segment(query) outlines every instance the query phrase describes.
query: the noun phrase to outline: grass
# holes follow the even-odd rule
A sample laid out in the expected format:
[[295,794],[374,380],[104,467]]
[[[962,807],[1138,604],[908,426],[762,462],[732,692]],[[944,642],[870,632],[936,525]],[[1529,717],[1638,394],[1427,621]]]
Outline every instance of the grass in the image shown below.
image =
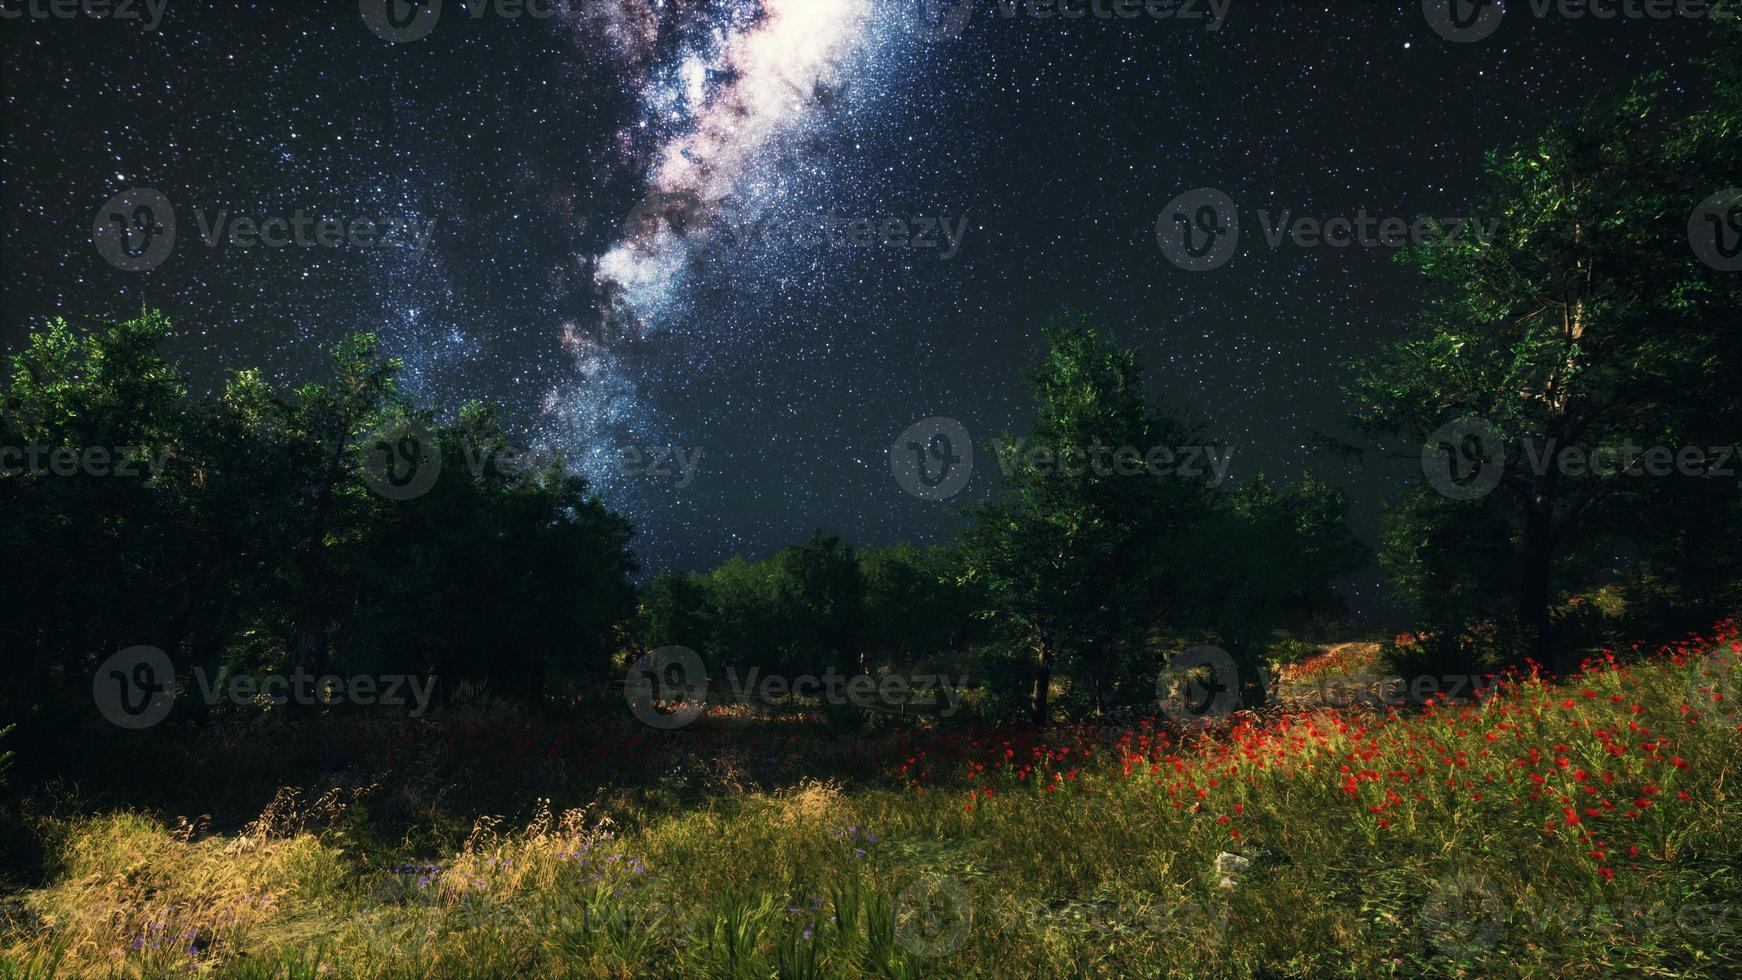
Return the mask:
[[[1732,785],[1742,736],[1737,628],[1728,622],[1709,635],[1653,652],[1601,658],[1558,684],[1535,675],[1508,675],[1473,702],[1436,701],[1423,709],[1243,715],[1220,730],[1173,734],[1157,726],[894,732],[841,740],[781,721],[733,720],[734,752],[708,741],[727,727],[648,735],[621,728],[584,733],[547,760],[536,737],[525,764],[533,785],[591,797],[591,805],[553,807],[533,797],[516,821],[479,818],[461,833],[436,827],[386,837],[379,831],[389,794],[376,785],[277,797],[254,822],[216,832],[200,821],[175,825],[138,811],[36,813],[49,853],[44,880],[5,903],[0,976],[517,976],[1209,976],[1560,975],[1734,976],[1742,972],[1742,806]],[[592,740],[613,736],[619,756],[593,790],[575,787],[539,767],[608,752]],[[457,786],[472,777],[460,768],[430,786]],[[480,769],[504,768],[487,752]]]

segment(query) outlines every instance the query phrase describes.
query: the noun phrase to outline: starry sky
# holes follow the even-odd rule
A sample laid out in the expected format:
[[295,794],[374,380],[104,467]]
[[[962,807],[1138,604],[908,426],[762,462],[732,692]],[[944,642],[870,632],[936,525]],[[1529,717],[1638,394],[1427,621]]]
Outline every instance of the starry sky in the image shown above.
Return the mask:
[[[761,555],[819,529],[864,545],[945,540],[961,523],[954,506],[992,493],[995,470],[985,458],[959,496],[944,503],[907,494],[890,473],[890,443],[918,419],[955,418],[978,444],[1031,418],[1020,374],[1041,355],[1040,324],[1062,309],[1086,311],[1142,355],[1153,394],[1232,446],[1232,480],[1313,472],[1351,491],[1357,533],[1375,542],[1380,501],[1410,474],[1406,466],[1315,457],[1310,433],[1339,425],[1345,361],[1402,332],[1421,297],[1416,279],[1383,249],[1268,246],[1257,213],[1318,217],[1460,215],[1481,189],[1481,157],[1656,69],[1676,91],[1695,84],[1708,29],[1702,21],[1539,17],[1520,2],[1480,41],[1448,41],[1418,3],[1232,0],[1217,23],[1205,1],[1160,18],[1002,16],[997,0],[953,7],[939,0],[547,0],[556,17],[510,17],[490,2],[474,18],[463,0],[401,23],[371,15],[369,0],[163,1],[134,20],[29,16],[29,0],[0,0],[0,75],[0,347],[54,314],[92,321],[149,305],[167,310],[178,328],[170,352],[201,387],[248,365],[286,386],[318,369],[321,346],[357,330],[374,331],[406,366],[405,386],[428,403],[500,402],[527,443],[564,453],[637,528],[635,550],[646,569],[708,569],[732,554]],[[1157,245],[1157,219],[1176,196],[1198,187],[1224,191],[1242,216],[1243,240],[1226,266],[1198,273],[1177,267]],[[144,273],[114,268],[94,246],[93,225],[108,200],[138,187],[158,190],[173,205],[178,238],[168,258]],[[224,236],[228,220],[307,217],[391,222],[428,231],[330,247],[240,248]],[[693,474],[637,472],[620,464],[625,447],[678,447],[694,462]],[[1347,586],[1355,609],[1381,619],[1387,609],[1372,574]]]

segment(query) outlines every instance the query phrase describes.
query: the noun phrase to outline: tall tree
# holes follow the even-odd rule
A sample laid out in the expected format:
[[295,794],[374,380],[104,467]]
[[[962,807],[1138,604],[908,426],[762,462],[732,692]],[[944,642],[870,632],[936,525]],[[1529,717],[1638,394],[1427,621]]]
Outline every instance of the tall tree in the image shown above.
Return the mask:
[[[1704,263],[1689,246],[1689,216],[1709,195],[1731,185],[1742,168],[1741,111],[1734,82],[1718,86],[1715,108],[1680,115],[1658,79],[1649,77],[1624,96],[1597,105],[1518,148],[1488,157],[1493,191],[1476,213],[1493,234],[1436,237],[1405,255],[1437,291],[1410,337],[1359,363],[1353,387],[1357,421],[1373,433],[1402,434],[1417,446],[1450,431],[1454,460],[1478,459],[1494,490],[1443,506],[1419,499],[1391,526],[1408,537],[1387,545],[1394,552],[1459,538],[1442,521],[1475,521],[1504,536],[1510,595],[1497,607],[1462,610],[1464,618],[1500,618],[1520,649],[1546,659],[1552,651],[1550,609],[1559,588],[1580,583],[1567,577],[1611,527],[1651,510],[1649,502],[1683,490],[1672,480],[1637,478],[1643,447],[1695,445],[1712,418],[1735,416],[1737,276]],[[1597,468],[1561,464],[1568,449],[1616,464]],[[1439,560],[1431,553],[1417,560],[1393,553],[1389,568],[1418,567]],[[1461,432],[1447,425],[1471,417],[1479,420]],[[1489,599],[1479,582],[1468,584],[1471,596]]]
[[1185,573],[1168,544],[1210,507],[1210,490],[1205,479],[1158,477],[1137,465],[1153,447],[1177,448],[1197,441],[1195,431],[1180,419],[1152,408],[1145,395],[1138,360],[1078,316],[1066,315],[1044,327],[1049,353],[1027,379],[1037,402],[1037,416],[1026,437],[1006,435],[989,447],[1004,477],[1001,498],[973,509],[962,547],[965,580],[983,591],[987,615],[1029,656],[1029,715],[1036,724],[1050,718],[1050,690],[1057,670],[1088,687],[1097,708],[1108,703],[1117,646],[1138,641],[1144,630],[1176,608],[1167,585]]

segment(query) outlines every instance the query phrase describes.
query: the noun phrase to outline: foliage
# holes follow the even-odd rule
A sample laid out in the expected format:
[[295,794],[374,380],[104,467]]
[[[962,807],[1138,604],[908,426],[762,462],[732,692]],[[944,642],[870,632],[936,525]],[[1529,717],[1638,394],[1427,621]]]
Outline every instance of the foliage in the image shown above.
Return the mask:
[[[13,973],[159,975],[191,968],[223,976],[1023,976],[1144,975],[1161,963],[1187,976],[1732,975],[1742,967],[1742,887],[1733,856],[1742,810],[1725,784],[1742,735],[1719,691],[1733,691],[1742,644],[1730,623],[1659,651],[1603,658],[1563,681],[1514,672],[1475,702],[1436,703],[1409,715],[1332,710],[1242,719],[1224,731],[1185,737],[1153,724],[902,734],[870,746],[888,772],[842,783],[789,776],[767,789],[697,796],[671,806],[621,796],[604,808],[534,805],[514,818],[470,821],[455,840],[408,837],[361,845],[342,804],[278,801],[246,829],[204,835],[129,810],[71,817],[56,835],[53,876],[19,895],[0,924],[0,958]],[[605,754],[638,772],[662,773],[690,758],[690,735],[667,732]],[[832,753],[865,739],[776,736],[778,721],[746,721],[748,739],[779,737],[788,759],[839,770]],[[579,766],[602,753],[581,749],[566,761]]]
[[[1734,83],[1742,34],[1733,29],[1708,103],[1679,113],[1655,77],[1516,148],[1489,155],[1492,194],[1476,211],[1493,238],[1438,236],[1404,254],[1435,291],[1412,335],[1361,361],[1351,388],[1357,422],[1374,434],[1403,436],[1409,447],[1421,447],[1456,419],[1475,417],[1494,427],[1500,451],[1484,464],[1499,484],[1490,494],[1456,502],[1411,493],[1389,516],[1383,563],[1398,594],[1444,635],[1497,626],[1506,649],[1566,660],[1570,648],[1555,637],[1550,609],[1566,596],[1624,574],[1663,573],[1697,583],[1698,616],[1722,609],[1741,575],[1734,555],[1689,547],[1689,535],[1737,525],[1737,495],[1717,480],[1642,478],[1637,468],[1646,447],[1711,447],[1731,444],[1741,415],[1733,377],[1742,355],[1733,315],[1742,301],[1742,280],[1706,266],[1688,246],[1688,217],[1704,199],[1731,184],[1742,167],[1742,90]],[[1450,448],[1454,464],[1483,459],[1489,450],[1465,438]],[[1612,465],[1563,465],[1568,450]],[[1632,567],[1616,566],[1616,554],[1631,555]]]
[[[94,664],[121,648],[145,644],[164,650],[181,671],[276,670],[396,672],[438,676],[447,688],[474,679],[505,693],[539,695],[547,670],[588,673],[608,669],[633,606],[629,528],[559,464],[527,471],[495,465],[509,438],[494,409],[466,405],[447,424],[412,406],[396,385],[397,363],[382,356],[375,337],[357,334],[331,347],[331,377],[304,382],[285,398],[274,393],[257,370],[236,371],[217,395],[196,396],[160,350],[172,329],[161,313],[148,313],[86,333],[57,319],[29,336],[0,391],[0,446],[42,450],[44,463],[8,466],[0,476],[0,503],[8,515],[0,540],[10,558],[0,596],[0,656],[12,678],[7,700],[25,700],[47,690],[88,690]],[[442,471],[426,493],[399,500],[371,489],[366,464],[384,439],[421,426],[430,434],[420,452],[442,453]],[[188,718],[206,706],[189,697]],[[59,466],[56,451],[76,465]]]

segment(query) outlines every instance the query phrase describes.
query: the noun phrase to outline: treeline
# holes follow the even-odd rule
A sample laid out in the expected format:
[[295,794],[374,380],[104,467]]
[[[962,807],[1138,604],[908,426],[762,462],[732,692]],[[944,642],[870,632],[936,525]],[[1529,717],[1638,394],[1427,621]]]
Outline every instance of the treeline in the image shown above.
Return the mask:
[[413,407],[395,381],[398,366],[366,335],[334,345],[328,375],[277,396],[256,370],[235,371],[219,393],[197,397],[161,351],[172,325],[151,312],[88,333],[51,321],[12,356],[0,403],[0,541],[9,557],[0,615],[5,664],[25,700],[54,685],[79,696],[106,655],[137,645],[163,649],[181,672],[433,675],[439,701],[469,682],[502,696],[535,697],[618,673],[636,651],[678,643],[699,650],[713,670],[754,667],[785,674],[931,668],[971,671],[1014,709],[1049,715],[1032,697],[1037,670],[1068,690],[1067,705],[1091,711],[1146,696],[1135,677],[1162,662],[1162,633],[1188,630],[1252,652],[1271,628],[1337,612],[1330,582],[1365,560],[1345,524],[1342,494],[1310,478],[1280,489],[1257,478],[1230,494],[1200,479],[1040,473],[1030,463],[1039,448],[1065,456],[1073,447],[1185,445],[1196,433],[1146,406],[1133,356],[1084,323],[1065,318],[1045,328],[1054,351],[1033,378],[1042,412],[1013,462],[1010,500],[975,511],[971,533],[945,546],[862,549],[820,534],[759,561],[736,558],[705,574],[660,574],[636,589],[630,527],[554,457],[532,457],[509,440],[499,411],[474,403],[443,414]]
[[[753,668],[784,675],[939,670],[966,672],[989,689],[991,714],[1049,716],[1046,692],[1060,687],[1068,710],[1078,714],[1153,699],[1156,670],[1188,639],[1220,642],[1251,663],[1279,628],[1304,629],[1334,620],[1345,611],[1332,580],[1360,569],[1369,556],[1347,527],[1344,493],[1311,477],[1277,488],[1260,476],[1231,492],[1220,492],[1199,481],[1182,491],[1197,501],[1191,513],[1142,507],[1162,481],[1152,476],[1070,478],[1047,475],[1054,510],[1024,516],[1016,503],[973,510],[971,530],[958,541],[923,549],[908,543],[864,550],[820,533],[762,560],[732,559],[708,573],[659,574],[643,587],[635,634],[643,651],[676,644],[698,651],[713,678]],[[1053,368],[1072,375],[1101,359],[1130,357],[1093,330],[1061,322],[1046,329],[1062,353]],[[1116,428],[1092,424],[1071,433],[1035,431],[1022,442],[1025,456],[1043,445],[1059,450],[1119,436]],[[1117,500],[1101,500],[1116,481],[1128,485]],[[1036,704],[1035,677],[1048,676]],[[1148,560],[1167,553],[1166,566]]]
[[[0,640],[11,689],[28,697],[53,683],[87,695],[95,663],[119,649],[143,644],[167,651],[179,670],[433,674],[441,697],[468,680],[507,694],[541,692],[549,671],[609,671],[635,607],[628,525],[555,460],[540,470],[502,464],[516,455],[496,410],[467,404],[444,423],[412,408],[394,380],[398,365],[380,354],[374,337],[357,335],[333,347],[330,376],[276,396],[257,370],[236,371],[218,395],[197,398],[159,349],[172,327],[159,313],[146,314],[82,335],[59,320],[34,333],[11,361],[0,407],[0,541],[6,557],[0,600]],[[438,462],[441,476],[410,500],[377,492],[382,480]]]
[[[467,681],[528,699],[554,691],[559,678],[613,675],[639,650],[691,646],[710,666],[784,672],[965,668],[986,686],[979,706],[996,715],[1049,719],[1153,700],[1157,667],[1191,642],[1226,648],[1249,682],[1276,629],[1301,630],[1342,612],[1331,585],[1371,559],[1347,527],[1343,493],[1309,476],[1281,487],[1256,477],[1230,490],[1198,477],[1055,465],[1099,451],[1215,446],[1212,436],[1150,398],[1137,357],[1080,316],[1058,316],[1044,328],[1049,349],[1027,379],[1037,408],[1027,430],[989,445],[1003,479],[996,497],[967,509],[964,533],[944,546],[864,549],[820,534],[761,560],[734,559],[706,574],[660,574],[636,589],[630,527],[555,458],[527,468],[498,410],[477,403],[439,412],[410,404],[372,336],[336,344],[328,376],[277,396],[257,371],[237,371],[218,394],[196,398],[159,349],[171,325],[151,312],[86,334],[53,321],[11,358],[0,408],[0,540],[6,555],[0,634],[10,699],[30,702],[49,684],[87,691],[97,661],[121,647],[155,645],[189,668],[434,674],[443,698]],[[1492,237],[1434,239],[1404,252],[1429,292],[1421,314],[1397,340],[1353,364],[1348,389],[1360,442],[1326,437],[1326,447],[1347,457],[1389,443],[1423,473],[1386,511],[1378,563],[1422,627],[1405,653],[1445,665],[1532,656],[1560,667],[1613,632],[1676,631],[1742,605],[1742,501],[1733,453],[1742,425],[1742,273],[1729,268],[1742,241],[1735,179],[1742,174],[1742,72],[1735,28],[1703,91],[1668,94],[1656,77],[1489,161],[1491,195],[1472,211]],[[398,493],[434,462],[441,477],[415,493]],[[1693,471],[1656,474],[1658,452]]]

